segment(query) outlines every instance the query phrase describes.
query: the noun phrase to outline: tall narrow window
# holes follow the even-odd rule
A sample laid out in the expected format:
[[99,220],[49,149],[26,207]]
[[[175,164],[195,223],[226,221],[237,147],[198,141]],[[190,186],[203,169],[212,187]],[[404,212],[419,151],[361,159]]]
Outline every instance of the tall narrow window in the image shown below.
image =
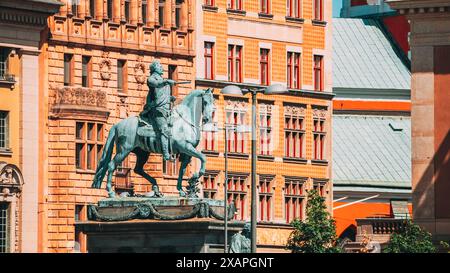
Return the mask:
[[313,183],[313,188],[321,197],[325,197],[326,189],[326,181],[318,180],[314,180]]
[[164,12],[165,0],[159,0],[158,9],[158,21],[160,26],[164,26]]
[[9,149],[9,112],[7,111],[0,111],[0,150],[5,150]]
[[260,81],[262,85],[269,85],[269,49],[260,49]]
[[8,57],[10,53],[10,50],[7,48],[0,48],[0,80],[3,80],[8,78]]
[[242,0],[228,0],[228,5],[226,6],[230,9],[235,10],[242,10]]
[[142,15],[142,22],[143,24],[147,24],[147,1],[143,0],[145,1],[142,1],[141,13]]
[[126,61],[124,60],[118,60],[117,63],[117,88],[119,92],[126,92],[127,86],[127,74]]
[[82,56],[82,86],[85,87],[92,87],[91,70],[92,72],[91,63],[91,57],[87,56]]
[[314,0],[314,16],[315,20],[323,21],[323,0]]
[[301,87],[301,72],[300,67],[301,59],[301,55],[300,53],[288,52],[287,55],[287,86],[290,88],[296,89],[300,89]]
[[215,199],[217,194],[217,173],[208,173],[208,172],[204,174],[203,179],[203,192],[204,198],[206,198]]
[[107,15],[110,21],[111,20],[113,19],[113,0],[107,0]]
[[284,196],[285,198],[285,218],[287,223],[289,223],[295,219],[303,220],[303,201],[304,199],[303,188],[305,181],[304,179],[290,178],[285,178]]
[[314,117],[313,122],[313,130],[314,150],[313,159],[318,160],[324,160],[325,137],[326,136],[325,125],[325,120],[322,118],[318,117]]
[[[203,134],[203,150],[206,151],[216,151],[217,149],[216,144],[217,146],[216,139],[216,132],[210,131],[204,131]],[[215,105],[212,114],[212,122],[214,127],[217,127],[217,117],[216,113],[217,109],[216,110]]]
[[[175,65],[169,65],[168,68],[168,75],[169,79],[177,81],[178,79],[178,73],[177,66]],[[178,95],[178,87],[175,85],[171,87],[171,95],[177,97]]]
[[246,208],[246,182],[247,178],[246,176],[229,174],[227,184],[228,182],[228,195],[227,197],[229,205],[233,201],[237,211],[234,218],[236,220],[245,220],[246,216],[245,210]]
[[225,122],[227,130],[226,129],[228,143],[227,144],[228,151],[231,153],[246,153],[245,144],[245,137],[246,133],[244,132],[237,131],[237,128],[242,125],[244,126],[248,123],[246,122],[247,116],[247,110],[245,104],[240,103],[238,101],[230,103],[235,105],[225,110],[226,118]]
[[205,79],[214,79],[214,60],[213,62],[214,54],[214,43],[210,42],[205,42],[204,45],[204,49],[205,69]]
[[323,91],[324,86],[323,85],[323,56],[318,55],[314,55],[314,87],[315,91]]
[[176,28],[179,28],[181,25],[181,8],[183,0],[176,0],[175,5],[175,24]]
[[163,159],[163,174],[167,176],[178,176],[178,174],[180,163],[178,159],[178,158],[174,161],[167,160],[169,161],[167,161]]
[[214,0],[204,0],[204,4],[207,6],[214,6],[215,3]]
[[260,175],[259,178],[259,201],[258,220],[261,221],[270,221],[272,218],[272,208],[273,192],[273,188],[272,184],[274,179],[273,176]]
[[261,9],[261,13],[269,14],[270,12],[270,0],[260,0]]
[[69,86],[73,84],[73,61],[73,55],[71,54],[64,54],[64,84],[65,86]]
[[285,158],[304,158],[304,140],[305,136],[304,123],[304,117],[305,107],[299,106],[285,105],[285,112],[284,110],[285,122],[284,128],[285,134]]
[[301,0],[287,0],[287,13],[286,15],[290,17],[299,18],[301,17]]
[[242,82],[242,46],[234,45],[229,45],[228,48],[228,80],[234,82]]
[[95,12],[96,8],[95,3],[96,5],[96,0],[89,0],[89,12],[91,17],[94,18],[95,18]]
[[271,155],[272,153],[271,145],[272,133],[272,108],[273,106],[269,104],[260,104],[259,107],[259,130],[260,136],[259,134],[260,145],[259,154],[262,155]]
[[96,170],[96,165],[101,156],[102,151],[104,143],[103,144],[104,135],[103,131],[104,125],[100,123],[82,122],[76,122],[76,146],[75,161],[77,169],[86,170]]
[[125,0],[124,4],[125,20],[128,23],[130,23],[130,0]]
[[79,15],[79,0],[71,0],[71,12],[74,17],[78,17]]
[[6,253],[10,252],[10,224],[11,226],[10,219],[10,208],[9,203],[5,202],[0,202],[0,253]]

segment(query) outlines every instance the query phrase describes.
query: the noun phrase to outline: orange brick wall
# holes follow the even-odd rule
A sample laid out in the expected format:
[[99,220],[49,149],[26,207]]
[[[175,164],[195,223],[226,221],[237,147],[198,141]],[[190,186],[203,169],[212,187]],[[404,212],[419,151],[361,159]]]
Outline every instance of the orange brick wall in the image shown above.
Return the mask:
[[[48,141],[46,145],[48,149],[48,156],[44,167],[47,171],[48,182],[46,190],[45,213],[43,228],[46,235],[46,240],[43,244],[48,252],[59,252],[72,251],[74,244],[75,229],[74,225],[75,205],[95,204],[99,199],[106,197],[105,183],[101,189],[92,189],[91,186],[94,173],[90,171],[77,170],[75,164],[75,125],[77,120],[86,121],[96,121],[96,119],[72,118],[56,118],[49,117],[47,121],[48,125]],[[107,87],[103,86],[99,71],[99,64],[102,57],[103,50],[49,44],[48,49],[48,80],[49,84],[48,99],[50,112],[55,98],[55,89],[63,85],[63,59],[64,53],[74,54],[75,68],[74,86],[81,86],[81,55],[92,56],[93,70],[93,89],[100,89],[107,92],[107,109],[111,112],[106,122],[105,139],[111,126],[120,120],[120,99],[125,100],[127,117],[137,115],[142,110],[148,90],[145,83],[140,90],[134,77],[134,65],[139,62],[136,54],[111,51],[108,58],[112,61],[111,71],[112,75]],[[150,157],[145,169],[151,175],[157,178],[163,192],[168,193],[175,191],[174,180],[163,180],[161,158],[155,155]],[[193,61],[172,59],[161,57],[159,59],[163,65],[166,72],[169,64],[178,65],[178,80],[188,80],[192,79]],[[115,87],[117,86],[116,59],[127,59],[128,83],[128,90],[126,95],[119,96]],[[136,193],[143,193],[151,190],[150,183],[131,172],[131,179],[134,184]],[[142,61],[147,68],[154,58],[145,54]],[[189,88],[179,86],[178,91],[180,95],[186,94]],[[129,160],[129,167],[134,168],[135,158],[132,154]]]
[[[260,9],[258,0],[243,1],[243,8],[246,12],[246,16],[227,13],[227,0],[216,0],[217,11],[196,8],[202,12],[196,16],[200,22],[196,30],[198,38],[214,39],[214,73],[216,81],[222,81],[227,75],[227,57],[228,39],[242,40],[243,48],[243,54],[242,77],[245,84],[245,79],[259,80],[259,65],[260,43],[271,44],[269,67],[271,83],[287,83],[286,75],[287,51],[288,47],[301,48],[301,84],[304,89],[313,90],[313,54],[324,53],[324,61],[325,91],[331,91],[331,65],[327,66],[331,60],[330,30],[331,24],[331,1],[324,1],[326,26],[313,25],[313,0],[302,1],[302,13],[303,23],[290,22],[286,21],[286,0],[271,0],[271,9],[272,19],[257,18]],[[267,96],[258,94],[258,100],[274,105],[272,113],[272,135],[271,139],[274,143],[272,154],[275,159],[271,161],[257,160],[257,174],[271,174],[275,175],[273,186],[272,220],[270,224],[258,226],[258,248],[262,251],[273,251],[284,248],[291,230],[286,224],[284,198],[284,176],[295,176],[308,178],[304,189],[311,189],[313,185],[313,179],[330,179],[326,187],[327,204],[331,211],[332,190],[331,179],[331,122],[332,104],[330,100],[317,98],[303,97],[299,95]],[[284,152],[284,106],[285,102],[306,105],[305,125],[306,135],[305,146],[307,163],[291,163],[283,162]],[[253,37],[230,35],[229,19],[235,19],[279,26],[293,26],[303,30],[302,43],[287,42],[283,40],[271,39],[258,39]],[[312,131],[313,123],[312,110],[314,106],[327,106],[326,128],[327,134],[326,150],[325,155],[329,163],[325,165],[317,165],[310,162],[313,157],[313,136]],[[216,138],[218,155],[208,155],[207,166],[207,171],[218,171],[217,181],[218,193],[217,198],[223,199],[224,163],[224,131],[218,131]],[[248,159],[232,158],[228,160],[229,172],[234,172],[251,174],[250,156]],[[217,109],[216,114],[219,127],[223,127],[225,120],[225,101],[230,98],[220,95],[220,88],[213,88],[217,97],[216,104]],[[251,194],[250,176],[246,182],[247,189],[245,218],[250,219]],[[244,99],[247,104],[247,124],[251,124],[251,101],[248,94]],[[250,133],[246,137],[245,153],[250,154],[251,148]],[[197,56],[203,54],[202,43],[197,41]],[[208,83],[199,81],[197,88],[208,88]],[[202,79],[203,75],[199,72],[196,79]],[[197,67],[200,59],[197,58]]]

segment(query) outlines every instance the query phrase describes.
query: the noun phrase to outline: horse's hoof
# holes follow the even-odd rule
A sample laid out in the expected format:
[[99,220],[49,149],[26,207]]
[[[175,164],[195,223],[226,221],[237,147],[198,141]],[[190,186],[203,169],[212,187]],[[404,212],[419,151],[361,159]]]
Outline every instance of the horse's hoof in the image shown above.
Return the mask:
[[186,193],[182,190],[179,190],[179,193],[180,197],[186,197]]
[[116,196],[116,195],[114,191],[110,191],[109,193],[108,191],[108,197],[111,198],[115,198]]

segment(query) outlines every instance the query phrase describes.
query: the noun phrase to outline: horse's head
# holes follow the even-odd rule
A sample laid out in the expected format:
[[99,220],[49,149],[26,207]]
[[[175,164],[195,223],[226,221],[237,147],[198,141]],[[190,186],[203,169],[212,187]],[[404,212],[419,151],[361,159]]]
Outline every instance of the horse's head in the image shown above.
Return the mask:
[[202,96],[202,107],[203,123],[208,123],[212,121],[212,117],[214,110],[214,99],[213,95],[212,90],[213,89],[209,88],[207,89],[206,89]]

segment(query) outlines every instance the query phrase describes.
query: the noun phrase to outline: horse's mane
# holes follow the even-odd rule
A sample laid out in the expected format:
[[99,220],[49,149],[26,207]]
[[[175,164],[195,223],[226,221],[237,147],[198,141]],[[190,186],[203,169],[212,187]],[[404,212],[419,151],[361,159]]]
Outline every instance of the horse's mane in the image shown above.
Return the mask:
[[180,104],[185,105],[189,102],[195,97],[202,96],[205,91],[201,89],[196,89],[194,90],[193,90],[187,95],[183,98]]

